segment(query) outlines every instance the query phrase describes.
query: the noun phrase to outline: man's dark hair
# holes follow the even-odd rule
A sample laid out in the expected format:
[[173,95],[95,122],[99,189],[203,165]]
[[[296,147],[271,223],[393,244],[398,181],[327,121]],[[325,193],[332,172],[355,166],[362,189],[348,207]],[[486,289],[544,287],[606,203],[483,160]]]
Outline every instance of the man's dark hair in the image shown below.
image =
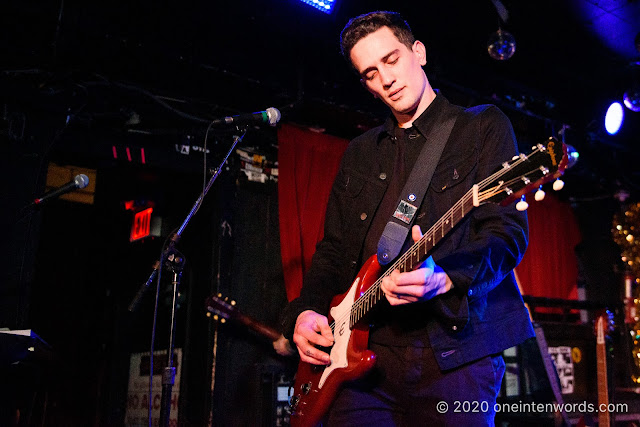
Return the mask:
[[375,11],[352,18],[343,29],[340,36],[340,43],[342,55],[351,63],[350,57],[350,53],[352,49],[359,40],[385,26],[390,28],[399,41],[411,49],[415,41],[415,38],[408,24],[399,13],[386,11]]

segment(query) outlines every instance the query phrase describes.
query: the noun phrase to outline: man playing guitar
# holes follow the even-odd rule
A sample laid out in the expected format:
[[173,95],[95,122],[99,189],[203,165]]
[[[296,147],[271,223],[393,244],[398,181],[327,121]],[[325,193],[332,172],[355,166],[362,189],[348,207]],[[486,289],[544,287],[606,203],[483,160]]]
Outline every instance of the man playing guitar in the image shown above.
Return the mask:
[[[463,218],[447,232],[430,253],[429,259],[406,272],[395,271],[381,279],[382,301],[364,322],[370,328],[368,346],[375,355],[375,366],[363,376],[340,386],[325,417],[329,426],[462,425],[494,425],[494,407],[505,367],[501,352],[535,335],[512,272],[525,252],[528,239],[527,215],[511,206],[485,204],[463,214]],[[405,247],[422,238],[422,232],[438,221],[449,224],[445,214],[477,182],[487,177],[518,153],[510,120],[495,106],[485,105],[466,109],[452,104],[431,86],[422,67],[426,65],[426,46],[415,39],[403,17],[394,12],[374,12],[351,19],[341,34],[341,52],[360,77],[363,86],[392,111],[386,122],[351,141],[334,183],[326,211],[324,236],[305,275],[301,296],[289,304],[284,316],[284,335],[296,344],[302,363],[328,367],[340,361],[330,359],[329,349],[336,341],[327,317],[332,298],[346,291],[364,262],[377,252],[378,243],[388,221],[399,212],[397,201],[423,147],[430,150],[431,136],[447,117],[455,116],[455,122],[439,157],[423,200],[418,207]]]

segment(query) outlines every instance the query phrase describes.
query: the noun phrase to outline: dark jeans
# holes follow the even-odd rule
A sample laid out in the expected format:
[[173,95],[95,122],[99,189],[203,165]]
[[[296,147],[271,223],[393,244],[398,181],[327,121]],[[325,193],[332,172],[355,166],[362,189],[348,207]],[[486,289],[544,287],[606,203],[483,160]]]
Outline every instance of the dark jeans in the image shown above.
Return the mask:
[[372,344],[371,348],[378,356],[376,367],[364,378],[348,385],[341,390],[329,413],[328,427],[357,426],[493,426],[495,414],[494,407],[505,369],[505,364],[501,355],[489,356],[452,370],[440,372],[431,348],[395,347]]

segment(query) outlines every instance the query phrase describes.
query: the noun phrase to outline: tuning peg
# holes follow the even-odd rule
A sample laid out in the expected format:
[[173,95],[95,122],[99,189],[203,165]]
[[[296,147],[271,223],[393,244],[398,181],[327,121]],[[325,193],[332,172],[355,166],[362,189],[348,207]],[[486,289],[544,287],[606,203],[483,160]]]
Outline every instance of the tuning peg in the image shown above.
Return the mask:
[[542,201],[544,198],[546,194],[542,189],[542,186],[540,186],[538,190],[536,192],[534,196],[535,200],[538,201]]
[[516,204],[516,209],[519,211],[524,211],[528,208],[528,204],[525,200],[525,196],[522,196],[520,201]]
[[231,300],[230,303],[233,307],[234,306],[236,305],[236,301],[235,300]]
[[217,314],[213,316],[213,319],[217,321],[219,318],[219,317]]
[[221,323],[225,323],[226,321],[226,319],[225,318],[221,318],[220,321]]
[[558,191],[562,189],[564,187],[564,183],[561,179],[557,179],[553,184],[553,189],[554,191]]
[[205,313],[206,317],[211,317],[211,313],[209,312],[207,312]]
[[218,293],[217,297],[218,296],[220,299],[222,297],[222,293]]

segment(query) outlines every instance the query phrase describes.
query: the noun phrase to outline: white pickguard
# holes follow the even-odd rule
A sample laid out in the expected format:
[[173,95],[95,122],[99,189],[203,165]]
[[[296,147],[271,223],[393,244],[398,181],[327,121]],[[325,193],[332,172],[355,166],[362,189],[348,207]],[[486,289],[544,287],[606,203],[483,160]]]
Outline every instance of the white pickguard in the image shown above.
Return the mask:
[[335,320],[334,335],[334,344],[330,353],[331,364],[325,368],[318,384],[318,389],[321,389],[329,375],[336,369],[347,367],[348,363],[347,356],[347,349],[351,334],[350,324],[350,314],[353,303],[355,300],[355,294],[360,278],[357,278],[352,285],[342,302],[330,310],[330,316]]

